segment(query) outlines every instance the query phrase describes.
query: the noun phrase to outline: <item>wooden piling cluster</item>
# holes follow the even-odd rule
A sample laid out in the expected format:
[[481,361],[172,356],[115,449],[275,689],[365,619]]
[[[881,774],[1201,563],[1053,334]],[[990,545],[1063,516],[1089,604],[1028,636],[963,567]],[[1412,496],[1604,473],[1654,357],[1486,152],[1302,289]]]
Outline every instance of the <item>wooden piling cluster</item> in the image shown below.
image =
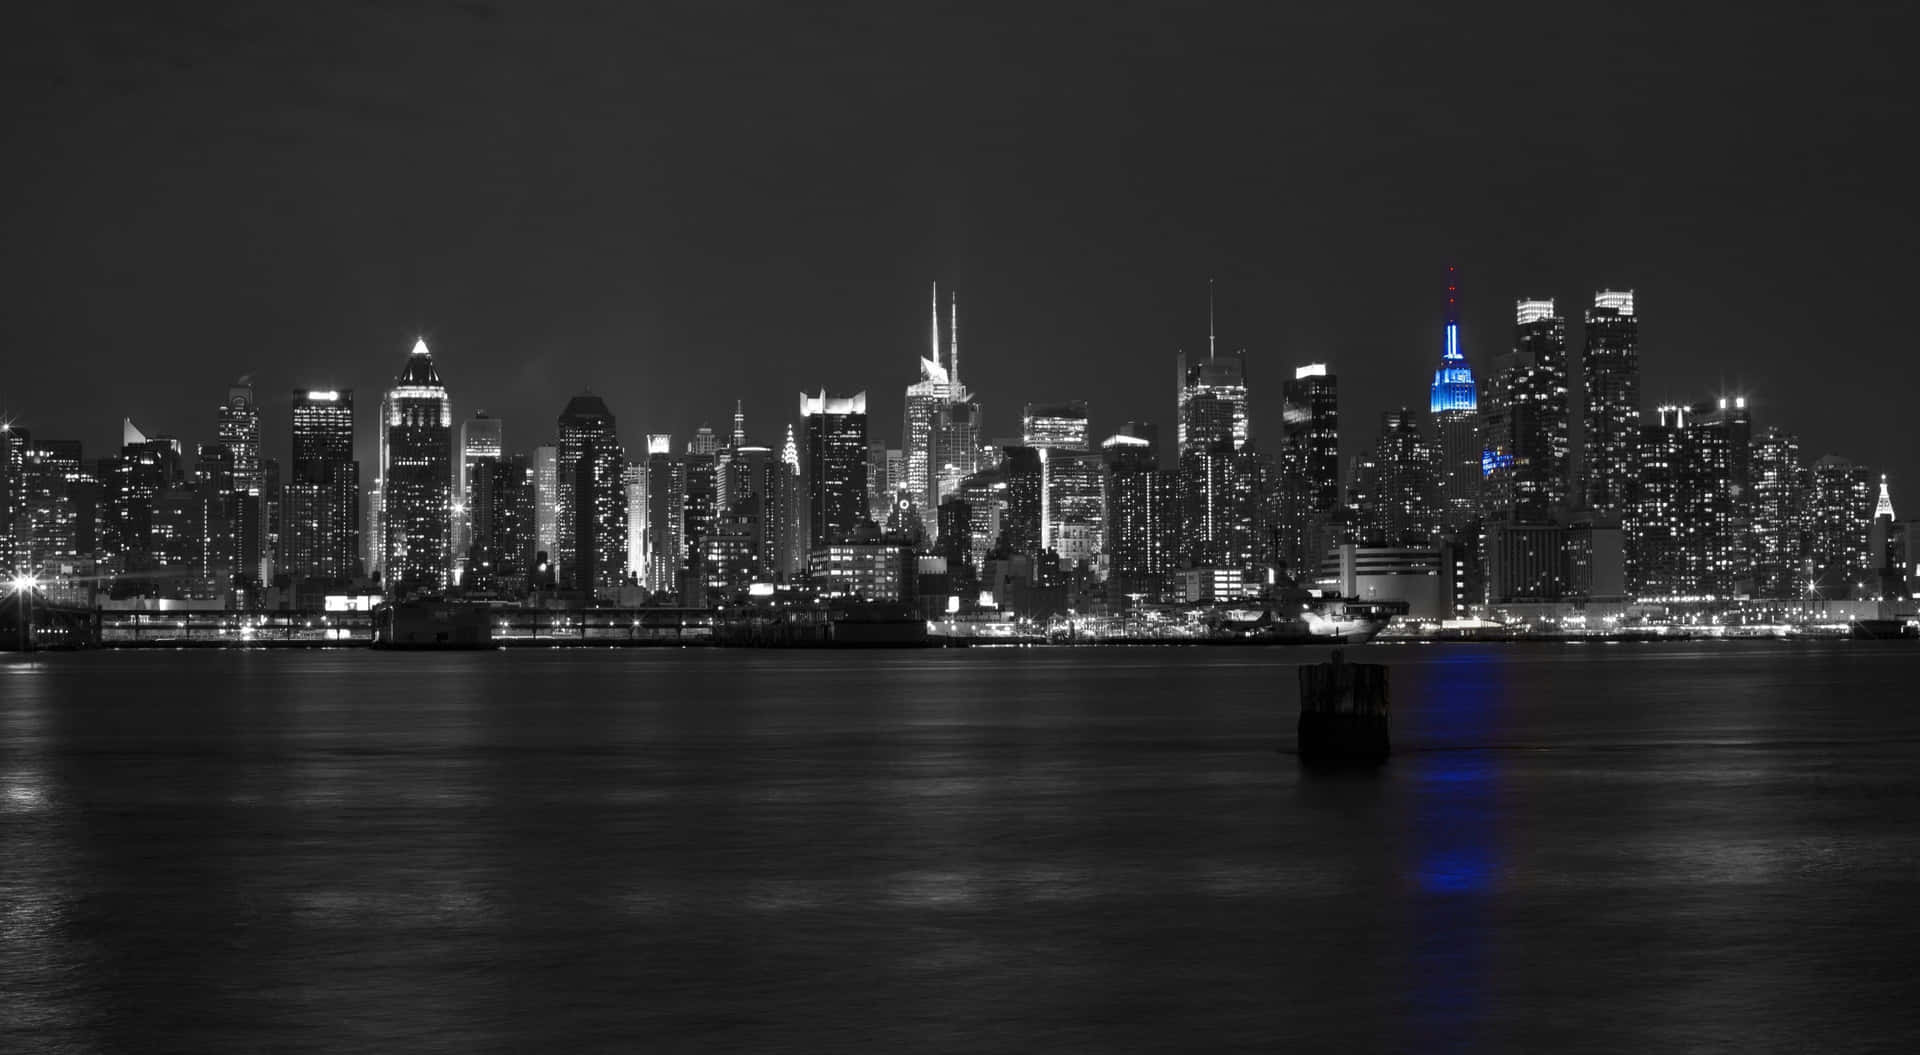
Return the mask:
[[1347,664],[1337,649],[1327,663],[1298,667],[1301,706],[1297,730],[1299,755],[1303,760],[1335,762],[1382,762],[1390,755],[1388,674],[1385,664]]

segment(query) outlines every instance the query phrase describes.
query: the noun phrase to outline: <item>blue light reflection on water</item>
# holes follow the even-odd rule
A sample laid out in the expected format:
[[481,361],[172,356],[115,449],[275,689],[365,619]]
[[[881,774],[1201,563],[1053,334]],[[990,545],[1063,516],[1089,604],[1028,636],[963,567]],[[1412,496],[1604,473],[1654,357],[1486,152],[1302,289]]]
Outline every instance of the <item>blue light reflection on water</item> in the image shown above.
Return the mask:
[[1421,1025],[1420,1043],[1430,1045],[1439,1037],[1469,1047],[1484,1013],[1483,981],[1489,976],[1491,913],[1499,882],[1502,841],[1498,762],[1487,747],[1498,740],[1502,692],[1499,666],[1487,652],[1465,650],[1433,665],[1422,679],[1419,695],[1397,710],[1396,723],[1404,721],[1410,741],[1446,744],[1445,749],[1406,751],[1392,763],[1406,779],[1407,853],[1404,874],[1412,890],[1410,923],[1417,953],[1411,962],[1407,990],[1414,1014],[1409,1021]]

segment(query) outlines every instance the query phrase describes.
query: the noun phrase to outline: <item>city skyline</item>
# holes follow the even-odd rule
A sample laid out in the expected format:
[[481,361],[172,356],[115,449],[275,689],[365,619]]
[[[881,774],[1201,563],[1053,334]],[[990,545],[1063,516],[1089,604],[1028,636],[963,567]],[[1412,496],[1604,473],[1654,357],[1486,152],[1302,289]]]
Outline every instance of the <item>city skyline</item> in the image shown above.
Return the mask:
[[[105,10],[29,12],[15,39],[43,42],[0,72],[30,107],[9,124],[7,287],[20,293],[0,324],[11,362],[0,396],[5,412],[100,450],[122,415],[184,435],[203,414],[198,380],[252,376],[269,416],[294,387],[384,390],[397,349],[424,335],[457,379],[457,419],[481,408],[512,423],[541,421],[585,388],[644,430],[683,435],[743,399],[749,420],[773,421],[800,386],[893,388],[901,356],[925,344],[925,281],[962,291],[968,386],[986,394],[987,435],[1009,434],[1025,400],[1087,398],[1097,421],[1163,420],[1164,358],[1203,351],[1207,278],[1216,279],[1220,348],[1249,350],[1256,429],[1277,415],[1276,381],[1299,362],[1329,361],[1345,376],[1352,421],[1418,402],[1404,379],[1432,359],[1432,274],[1450,262],[1467,278],[1462,345],[1484,383],[1513,299],[1546,296],[1577,306],[1602,287],[1637,288],[1648,327],[1643,384],[1648,405],[1740,392],[1809,445],[1888,467],[1898,484],[1920,470],[1899,422],[1898,394],[1920,388],[1920,363],[1894,349],[1914,268],[1897,250],[1915,234],[1895,12],[1822,19],[1756,11],[1731,24],[1709,11],[1616,10],[1563,32],[1502,13],[1391,5],[1371,12],[1187,10],[1121,5],[1092,20],[1040,11],[1009,27],[983,12],[872,12],[844,23],[776,9],[737,19],[702,10],[531,13],[516,4],[262,12],[246,22],[109,3]],[[891,403],[875,406],[875,436],[898,433]],[[1554,77],[1518,57],[1552,52]]]

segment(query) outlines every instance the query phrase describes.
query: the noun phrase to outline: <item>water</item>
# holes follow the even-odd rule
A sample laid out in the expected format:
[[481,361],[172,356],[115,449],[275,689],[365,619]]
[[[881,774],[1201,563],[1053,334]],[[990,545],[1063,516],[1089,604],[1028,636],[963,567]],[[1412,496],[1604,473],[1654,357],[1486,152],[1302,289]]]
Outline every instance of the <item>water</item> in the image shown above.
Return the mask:
[[1287,649],[986,650],[874,654],[680,650],[451,654],[181,652],[77,655],[0,662],[0,1051],[514,1051],[1645,1050],[1920,1050],[1912,977],[1920,962],[1920,650],[1905,644],[1727,645],[1407,647],[1350,651],[1394,664],[1396,758],[1378,775],[1313,776],[1275,746],[1292,747],[1292,666],[1321,654]]

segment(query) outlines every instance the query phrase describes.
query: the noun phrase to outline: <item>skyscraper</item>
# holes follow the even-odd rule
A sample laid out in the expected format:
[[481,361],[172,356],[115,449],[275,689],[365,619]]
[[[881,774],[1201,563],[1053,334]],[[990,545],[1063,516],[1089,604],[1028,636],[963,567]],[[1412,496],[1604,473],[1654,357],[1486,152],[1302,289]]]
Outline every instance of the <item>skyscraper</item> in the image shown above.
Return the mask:
[[1023,441],[1025,446],[1084,451],[1089,449],[1089,429],[1087,404],[1084,399],[1050,403],[1027,402],[1023,416]]
[[1238,450],[1247,444],[1250,434],[1244,348],[1224,357],[1218,356],[1213,311],[1213,289],[1210,281],[1208,353],[1205,359],[1190,362],[1185,351],[1177,352],[1176,455],[1184,455],[1191,449],[1213,449],[1225,444],[1230,450]]
[[1297,368],[1293,378],[1284,385],[1283,440],[1280,469],[1282,489],[1279,554],[1297,576],[1315,572],[1331,540],[1329,533],[1332,520],[1340,506],[1339,429],[1337,376],[1329,372],[1325,364],[1316,363]]
[[382,425],[385,447],[381,476],[385,541],[384,581],[389,594],[437,593],[445,589],[452,567],[450,557],[454,475],[452,461],[452,421],[450,400],[424,340],[417,340],[385,399]]
[[1455,268],[1448,267],[1442,361],[1434,373],[1430,390],[1430,407],[1439,459],[1436,483],[1442,526],[1453,533],[1461,530],[1479,514],[1483,448],[1479,436],[1478,390],[1472,369],[1460,347],[1458,301],[1459,292]]
[[291,469],[282,486],[282,570],[296,580],[344,581],[360,575],[360,472],[354,455],[352,390],[296,390],[291,397]]
[[1864,598],[1874,579],[1869,552],[1875,497],[1874,474],[1844,458],[1828,454],[1811,466],[1808,518],[1808,545],[1809,577],[1819,596],[1830,599]]
[[533,541],[537,565],[541,553],[550,570],[558,559],[560,548],[560,499],[559,452],[556,446],[550,444],[535,447],[531,453],[530,465],[533,478]]
[[889,486],[895,492],[904,492],[922,521],[923,531],[930,538],[937,529],[937,468],[933,461],[932,436],[936,421],[945,407],[969,399],[958,373],[957,296],[952,299],[951,352],[948,364],[942,362],[937,283],[933,289],[929,355],[919,358],[919,379],[906,389],[903,434],[904,480],[888,480]]
[[936,411],[931,428],[929,446],[930,488],[936,504],[957,490],[961,482],[980,468],[981,415],[978,403],[970,396],[963,400],[948,403]]
[[235,542],[235,573],[255,582],[264,583],[270,579],[272,554],[267,544],[267,520],[263,489],[260,419],[252,385],[243,378],[228,387],[226,399],[220,409],[217,431],[218,442],[228,451],[229,476],[219,484],[228,495],[228,513]]
[[1411,410],[1404,408],[1383,413],[1379,435],[1372,449],[1360,458],[1351,486],[1351,505],[1356,509],[1356,539],[1361,546],[1428,546],[1442,527],[1443,511],[1440,501],[1444,469]]
[[1806,508],[1806,470],[1801,460],[1797,437],[1771,425],[1753,440],[1750,468],[1751,477],[1754,596],[1769,599],[1795,599],[1805,596],[1807,584],[1803,569]]
[[678,588],[678,573],[684,559],[684,462],[674,456],[670,434],[651,434],[647,438],[648,559],[645,584],[651,592],[674,593]]
[[1177,475],[1160,467],[1157,432],[1152,426],[1132,422],[1100,445],[1105,468],[1106,512],[1104,555],[1107,563],[1110,596],[1140,595],[1155,601],[1166,592],[1179,555],[1180,512]]
[[865,391],[849,397],[829,397],[823,388],[818,396],[800,395],[799,409],[806,435],[806,484],[809,551],[849,537],[866,517],[867,417]]
[[455,582],[465,584],[464,572],[469,560],[469,551],[480,539],[474,528],[475,516],[472,492],[475,476],[486,471],[486,466],[501,459],[503,451],[502,421],[478,410],[473,417],[462,422],[460,429],[460,458],[454,490],[452,523]]
[[1637,331],[1633,290],[1596,292],[1592,307],[1586,312],[1583,369],[1585,404],[1581,464],[1583,506],[1597,513],[1617,516],[1627,511],[1638,459],[1635,449],[1640,419],[1639,373]]
[[1490,518],[1528,524],[1546,523],[1567,494],[1570,423],[1565,323],[1552,300],[1522,300],[1516,302],[1513,348],[1494,358],[1491,382],[1481,403],[1484,450],[1481,457],[1483,504]]
[[584,393],[571,399],[557,420],[559,489],[559,552],[557,561],[568,588],[590,593],[620,585],[626,579],[626,531],[625,454],[618,441],[614,417],[600,397]]

